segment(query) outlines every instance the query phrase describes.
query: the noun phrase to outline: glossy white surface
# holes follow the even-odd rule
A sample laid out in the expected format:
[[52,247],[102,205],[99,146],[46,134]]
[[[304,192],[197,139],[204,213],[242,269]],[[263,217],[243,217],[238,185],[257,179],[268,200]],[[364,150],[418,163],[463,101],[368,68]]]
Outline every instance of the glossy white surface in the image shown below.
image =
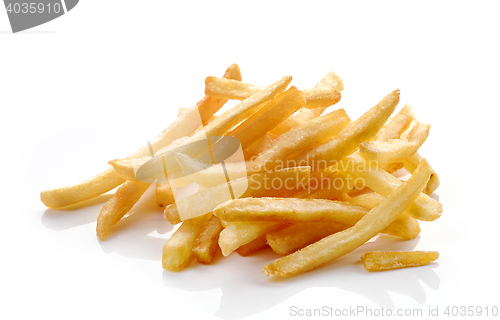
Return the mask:
[[[2,165],[0,241],[2,253],[0,280],[3,297],[0,312],[1,319],[25,319],[46,316],[52,319],[113,317],[120,319],[282,319],[293,318],[291,308],[347,308],[422,309],[424,317],[438,306],[441,317],[446,306],[499,306],[496,288],[500,285],[498,275],[498,153],[499,78],[498,5],[491,1],[472,4],[420,2],[410,5],[399,2],[336,4],[322,4],[253,2],[245,5],[225,1],[216,7],[207,3],[174,5],[152,1],[82,1],[68,15],[20,35],[0,31],[0,86]],[[333,263],[315,271],[284,281],[265,278],[260,268],[277,257],[270,250],[246,259],[234,254],[224,259],[220,254],[212,266],[194,264],[182,273],[165,272],[161,267],[161,248],[173,229],[155,205],[150,191],[134,209],[134,213],[119,223],[106,241],[99,242],[95,234],[95,220],[108,195],[101,196],[89,206],[72,211],[47,210],[39,200],[40,190],[80,181],[106,167],[107,161],[124,156],[157,134],[176,116],[178,108],[191,106],[203,96],[204,78],[209,75],[221,76],[227,64],[238,62],[245,82],[266,85],[290,73],[299,88],[311,87],[331,69],[343,77],[346,88],[337,107],[343,107],[353,120],[391,91],[401,88],[401,103],[412,103],[418,119],[432,124],[430,135],[420,152],[438,172],[442,183],[435,195],[444,205],[443,217],[432,223],[421,223],[422,233],[416,240],[404,242],[383,236]],[[413,250],[438,250],[441,256],[437,263],[425,267],[377,273],[366,273],[358,260],[362,253],[371,250]],[[0,9],[0,30],[9,30],[7,16]]]

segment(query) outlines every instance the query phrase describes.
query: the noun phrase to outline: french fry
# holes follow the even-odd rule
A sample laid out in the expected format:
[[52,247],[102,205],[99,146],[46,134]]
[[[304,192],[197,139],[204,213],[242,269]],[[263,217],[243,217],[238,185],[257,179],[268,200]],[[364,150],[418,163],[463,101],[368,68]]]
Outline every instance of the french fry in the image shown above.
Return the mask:
[[[367,161],[361,158],[359,155],[353,154],[340,161],[338,168],[344,171],[353,177],[362,179],[367,187],[385,197],[388,196],[402,184],[400,180],[383,170],[372,165]],[[418,197],[416,201],[410,205],[407,211],[410,215],[419,220],[426,221],[433,221],[440,217],[443,209],[442,204],[426,195],[427,194],[423,194]]]
[[172,189],[171,185],[167,182],[168,183],[157,183],[155,187],[156,188],[155,193],[156,191],[156,202],[159,207],[164,207],[171,204],[175,202],[175,200]]
[[210,215],[206,215],[185,221],[182,224],[172,235],[170,239],[166,242],[163,248],[162,261],[163,269],[171,271],[180,271],[186,268],[190,263],[194,255],[192,250],[197,238],[202,231],[207,221],[210,217]]
[[347,226],[333,222],[305,222],[301,223],[287,224],[267,233],[265,237],[266,237],[267,242],[274,252],[280,255],[287,255],[318,241],[325,237],[348,228]]
[[427,138],[429,133],[430,125],[422,123],[417,121],[409,133],[407,138],[393,139],[386,141],[370,141],[361,143],[359,152],[364,159],[377,161],[382,164],[392,163],[406,159],[417,152],[417,151]]
[[299,222],[330,221],[349,225],[353,225],[366,214],[369,210],[363,207],[339,201],[319,199],[276,198],[246,198],[230,200],[216,207],[213,212],[217,216],[221,219],[228,222],[241,221],[267,221],[286,222],[290,223]]
[[410,104],[405,104],[398,114],[391,118],[387,120],[387,123],[382,127],[378,133],[375,138],[376,141],[387,141],[392,139],[396,139],[400,138],[401,134],[409,127],[414,118],[414,112]]
[[213,259],[215,255],[219,248],[218,241],[219,235],[223,228],[221,224],[220,219],[213,215],[206,223],[203,229],[197,238],[194,245],[193,249],[193,253],[197,260],[202,263],[209,264]]
[[[60,208],[96,197],[113,189],[124,182],[125,180],[118,175],[113,168],[108,168],[98,174],[88,179],[76,184],[59,188],[47,190],[41,192],[41,200],[48,208]],[[204,122],[211,118],[225,103],[227,100],[206,96],[194,106],[188,109],[180,115],[177,119],[150,142],[153,149],[158,150],[179,138],[190,134],[195,130],[198,122],[192,121],[194,115],[200,115],[202,121]],[[228,67],[223,77],[241,81],[241,74],[238,64],[233,64]],[[129,158],[139,158],[144,157],[150,154],[149,145],[144,145],[133,153],[129,155]]]
[[239,140],[242,148],[244,149],[248,147],[259,138],[265,135],[267,131],[273,129],[276,125],[284,120],[305,105],[303,94],[294,87],[292,87],[284,92],[258,111],[229,133],[226,135],[234,137]]
[[245,257],[251,255],[264,249],[270,247],[267,243],[266,237],[267,236],[263,235],[253,240],[246,244],[241,246],[237,249],[235,251],[241,256]]
[[316,84],[315,88],[323,86],[331,87],[334,90],[340,92],[344,90],[344,86],[342,78],[334,72],[330,71]]
[[399,101],[399,90],[395,90],[384,98],[375,106],[355,121],[351,123],[338,134],[327,142],[309,150],[303,152],[292,159],[297,163],[311,165],[313,172],[328,166],[328,161],[333,161],[341,159],[353,152],[358,148],[359,144],[370,139],[375,136],[396,107]]
[[118,188],[116,192],[106,203],[102,209],[97,219],[97,225],[96,229],[98,237],[103,241],[110,231],[110,228],[120,220],[124,215],[130,211],[130,210],[140,198],[144,192],[149,188],[149,184],[136,181],[127,181]]
[[401,252],[367,252],[360,258],[366,270],[371,271],[382,271],[403,268],[427,265],[439,258],[439,253],[434,251],[405,251]]
[[279,136],[300,125],[306,123],[311,120],[321,115],[323,110],[319,110],[322,112],[318,114],[318,109],[301,108],[296,114],[291,116],[279,124],[273,129],[269,133],[274,135]]
[[174,155],[182,170],[187,175],[182,178],[188,179],[206,188],[212,187],[226,182],[226,178],[225,173],[226,171],[230,180],[246,177],[248,172],[246,162],[230,162],[224,163],[224,168],[222,163],[209,166],[202,162],[183,154],[178,153]]
[[[399,215],[393,223],[389,227],[385,229],[385,233],[402,238],[406,240],[410,240],[417,237],[421,230],[420,226],[417,220],[408,214],[406,209],[404,212]],[[374,192],[370,192],[352,197],[349,201],[349,203],[362,206],[369,209],[372,209],[378,205],[386,199],[384,197]]]
[[323,116],[314,119],[286,132],[280,136],[261,154],[252,162],[252,166],[256,171],[262,168],[267,171],[273,170],[277,166],[281,165],[283,167],[283,161],[308,148],[313,148],[327,141],[338,133],[347,126],[349,122],[349,118],[343,109],[339,109]]
[[[281,183],[288,183],[289,186],[294,187],[302,185],[307,185],[310,177],[310,167],[297,167],[280,170],[270,173],[266,173],[254,174],[250,176],[230,181],[229,185],[235,194],[241,194],[240,198],[255,196],[269,192],[275,192],[272,181],[281,181]],[[228,184],[224,183],[219,185],[199,191],[198,193],[191,195],[179,200],[174,204],[167,206],[164,211],[165,217],[170,223],[175,224],[183,220],[189,219],[196,216],[211,212],[220,204],[232,198],[228,191]],[[181,216],[182,212],[190,214]]]
[[251,145],[244,150],[245,158],[245,160],[249,161],[253,158],[255,158],[267,148],[267,147],[278,137],[274,135],[268,132],[267,134],[257,140]]
[[219,238],[219,246],[224,256],[227,256],[235,250],[242,246],[264,235],[268,232],[280,227],[284,223],[278,222],[259,221],[255,222],[236,222],[230,223],[225,229],[221,231]]
[[290,276],[305,272],[319,267],[324,264],[348,253],[354,250],[369,240],[391,224],[407,206],[408,206],[420,195],[428,180],[430,175],[430,170],[427,161],[424,159],[407,182],[399,187],[383,202],[372,210],[352,227],[348,229],[334,234],[291,254],[266,265],[263,269],[264,275],[285,276]]
[[[414,113],[410,105],[406,104],[398,114],[389,120],[377,135],[376,140],[381,141],[387,141],[391,139],[398,139],[401,135],[411,123],[414,117]],[[428,195],[432,194],[439,186],[440,182],[437,174],[431,166],[431,176],[425,189],[424,188],[424,193]],[[422,158],[417,152],[403,161],[403,164],[406,170],[411,173],[416,169]],[[387,172],[392,173],[388,168],[384,168]]]
[[[223,99],[243,100],[263,90],[264,87],[254,85],[228,79],[223,79],[210,76],[205,79],[205,95]],[[325,84],[315,87],[315,88],[302,90],[306,104],[306,108],[312,109],[319,108],[325,108],[336,103],[340,100],[340,93],[335,90],[332,86],[325,82]]]
[[[288,131],[321,115],[325,108],[318,108],[314,109],[302,108],[297,114],[291,116],[287,119],[274,128],[271,132],[272,133],[278,136]],[[341,92],[344,88],[343,81],[338,75],[333,72],[330,72],[322,78],[314,88],[323,87],[328,87],[334,91]]]
[[[139,159],[135,159],[131,162],[126,159],[117,159],[109,162],[121,176],[125,177],[130,180],[134,179],[136,171],[140,166],[142,171],[143,182],[152,182],[158,179],[163,179],[164,171],[164,165],[169,173],[172,168],[178,167],[174,157],[169,157],[175,153],[184,153],[188,155],[200,153],[199,146],[195,142],[214,136],[222,136],[238,124],[249,117],[260,109],[285,90],[293,77],[288,76],[281,79],[270,86],[246,99],[234,107],[228,110],[209,123],[202,129],[181,143],[173,144],[157,151],[154,158],[146,157]],[[158,157],[158,155],[163,155],[163,157]]]
[[[431,176],[427,185],[425,189],[424,188],[424,193],[428,195],[432,194],[439,186],[440,182],[439,178],[437,174],[431,166]],[[422,157],[417,153],[402,161],[406,170],[411,173],[414,171],[420,162],[422,158]]]

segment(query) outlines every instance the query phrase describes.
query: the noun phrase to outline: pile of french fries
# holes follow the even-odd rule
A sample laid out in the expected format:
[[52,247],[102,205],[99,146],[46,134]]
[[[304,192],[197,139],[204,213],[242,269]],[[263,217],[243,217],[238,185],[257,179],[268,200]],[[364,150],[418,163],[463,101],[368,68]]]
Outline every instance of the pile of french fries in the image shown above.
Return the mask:
[[[151,185],[155,184],[157,205],[164,208],[165,218],[172,224],[181,224],[163,246],[162,268],[173,271],[183,270],[195,259],[204,264],[211,263],[219,249],[225,257],[235,251],[243,257],[270,247],[277,254],[283,257],[263,267],[263,273],[269,276],[291,276],[317,268],[354,250],[381,233],[407,240],[414,239],[421,231],[418,220],[432,221],[440,217],[443,205],[429,196],[439,187],[439,176],[417,152],[428,136],[430,125],[416,120],[411,105],[404,105],[398,113],[390,118],[399,102],[399,90],[393,91],[353,122],[342,108],[323,114],[326,109],[340,102],[343,80],[331,71],[313,88],[301,90],[289,85],[293,77],[287,76],[266,87],[243,83],[238,65],[229,66],[222,78],[207,76],[204,96],[194,107],[181,109],[175,121],[152,140],[125,158],[110,161],[108,169],[78,184],[41,192],[41,200],[48,208],[60,208],[91,199],[118,187],[114,194],[103,207],[97,219],[97,236],[103,241],[113,230],[113,226],[128,213]],[[413,252],[369,252],[360,257],[367,270],[384,270],[429,264],[440,256],[437,252],[417,251]],[[198,191],[182,198],[178,196],[180,189],[194,183]],[[240,100],[239,104],[218,115],[214,115],[229,100]],[[399,180],[393,173],[404,168],[412,176],[406,181]],[[235,157],[234,143],[242,156]],[[210,144],[206,149],[196,147],[204,143]]]

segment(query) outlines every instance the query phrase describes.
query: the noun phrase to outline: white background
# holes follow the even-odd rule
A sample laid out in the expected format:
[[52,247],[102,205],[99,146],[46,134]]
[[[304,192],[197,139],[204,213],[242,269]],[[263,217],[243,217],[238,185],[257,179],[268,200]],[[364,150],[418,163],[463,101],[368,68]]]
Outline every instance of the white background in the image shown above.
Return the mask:
[[[496,2],[320,2],[194,2],[82,0],[71,12],[51,22],[19,34],[11,34],[6,12],[0,9],[0,90],[2,158],[1,209],[0,319],[68,318],[163,319],[291,319],[290,308],[357,307],[424,310],[439,307],[440,315],[447,306],[499,306],[498,251],[498,128],[500,75],[499,6]],[[99,197],[91,206],[73,211],[47,210],[39,200],[40,190],[80,181],[108,166],[107,161],[125,156],[171,123],[180,107],[190,107],[203,96],[205,76],[221,76],[227,66],[234,61],[240,65],[245,82],[267,85],[288,74],[298,88],[310,88],[331,69],[343,77],[346,88],[337,107],[343,107],[353,120],[394,89],[401,88],[401,103],[412,103],[418,119],[432,124],[431,134],[420,152],[440,174],[441,186],[435,194],[444,205],[443,217],[433,223],[423,223],[420,237],[404,243],[385,236],[322,268],[286,281],[274,281],[261,274],[261,267],[277,257],[268,251],[249,258],[219,256],[212,266],[195,264],[180,274],[161,270],[161,248],[173,229],[155,206],[151,192],[103,243],[95,235],[96,217],[108,196]],[[413,250],[437,250],[442,254],[437,263],[425,267],[368,274],[358,261],[361,253],[371,250]]]

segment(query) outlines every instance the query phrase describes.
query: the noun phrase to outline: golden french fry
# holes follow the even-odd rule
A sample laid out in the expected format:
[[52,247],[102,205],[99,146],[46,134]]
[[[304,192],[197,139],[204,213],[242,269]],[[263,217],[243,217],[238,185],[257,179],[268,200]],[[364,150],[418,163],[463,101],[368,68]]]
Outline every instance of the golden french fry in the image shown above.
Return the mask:
[[[310,167],[298,167],[274,171],[276,172],[255,174],[250,176],[230,181],[229,185],[235,195],[238,194],[240,198],[255,196],[262,194],[275,192],[276,188],[276,181],[280,181],[280,189],[285,184],[291,189],[296,189],[300,186],[307,185],[310,177]],[[228,190],[228,184],[224,183],[213,187],[202,190],[192,195],[188,196],[165,208],[164,214],[166,219],[173,224],[179,223],[181,220],[185,220],[203,214],[211,212],[220,204],[232,198]],[[181,215],[183,213],[190,215]]]
[[[47,190],[41,192],[41,200],[48,208],[59,208],[90,199],[98,196],[113,189],[124,182],[125,180],[118,175],[112,167],[107,169],[96,175],[86,180],[76,184],[59,188]],[[200,115],[202,122],[206,121],[225,104],[226,100],[206,96],[194,106],[185,110],[175,121],[150,142],[153,149],[157,150],[169,144],[179,138],[190,134],[196,130],[197,123],[192,120],[194,115]],[[241,74],[238,64],[231,64],[225,72],[224,77],[236,80],[241,80]],[[150,154],[149,145],[144,145],[129,156],[129,158],[137,158],[144,157]]]
[[[384,233],[402,238],[406,240],[411,240],[418,236],[421,230],[420,226],[417,220],[408,214],[406,209],[404,212],[399,215],[396,219],[389,227],[384,230]],[[362,194],[353,197],[349,199],[349,203],[362,206],[369,209],[372,209],[378,205],[386,199],[384,197],[374,192]]]
[[162,263],[164,269],[171,271],[180,271],[186,268],[192,260],[193,254],[193,247],[199,234],[201,233],[207,221],[210,217],[210,215],[206,215],[185,221],[182,224],[172,235],[170,239],[166,242],[163,248]]
[[264,87],[259,86],[232,80],[210,76],[205,79],[205,95],[224,99],[239,100],[243,100],[263,90]]
[[[358,154],[353,154],[340,161],[337,167],[352,176],[363,180],[364,184],[374,191],[385,197],[388,196],[402,184],[400,180],[369,162],[363,159]],[[440,217],[442,212],[442,204],[426,195],[427,194],[423,194],[418,197],[416,201],[410,205],[407,211],[410,215],[419,220],[426,221],[432,221]]]
[[[159,178],[163,178],[164,172],[164,167],[169,171],[178,166],[174,157],[170,157],[173,153],[198,154],[202,152],[199,147],[195,142],[211,137],[222,136],[245,119],[258,111],[278,95],[284,91],[293,77],[287,76],[274,83],[274,84],[255,94],[241,102],[236,106],[228,110],[209,123],[201,130],[184,140],[161,149],[155,152],[156,158],[147,157],[136,159],[132,162],[121,159],[114,160],[109,162],[120,175],[132,180],[136,171],[140,166],[143,171],[143,178],[151,182]],[[158,155],[163,155],[163,157],[158,157]]]
[[296,252],[275,261],[267,265],[263,269],[263,273],[267,275],[282,276],[287,276],[299,274],[319,267],[324,264],[348,253],[354,250],[369,240],[391,224],[401,213],[406,208],[420,195],[428,180],[430,175],[430,168],[425,158],[409,180],[399,187],[383,202],[372,210],[352,227],[348,229],[329,236]]
[[[428,195],[432,194],[439,186],[440,185],[440,181],[438,176],[436,172],[431,167],[431,176],[427,185],[425,189],[424,188],[424,193]],[[418,153],[417,153],[402,161],[404,165],[404,166],[407,171],[411,173],[414,171],[420,162],[422,158]]]
[[[376,138],[379,141],[387,141],[391,139],[398,139],[401,135],[411,123],[414,117],[413,109],[407,103],[397,115],[390,119],[380,131]],[[437,174],[431,166],[431,176],[425,189],[424,188],[424,193],[428,195],[432,194],[439,186],[440,182]],[[411,173],[416,169],[422,158],[417,152],[403,161],[403,164],[406,170]],[[391,173],[391,168],[384,168],[387,172]]]
[[302,92],[295,87],[292,87],[271,101],[265,106],[258,111],[229,133],[226,135],[234,137],[239,140],[242,147],[244,149],[248,147],[259,138],[266,134],[266,132],[270,130],[301,108],[305,104]]
[[323,86],[331,87],[332,89],[337,91],[340,92],[344,90],[344,86],[342,78],[332,71],[330,71],[321,79],[315,87],[315,88]]
[[349,118],[343,109],[339,109],[323,116],[314,119],[286,132],[280,136],[261,154],[251,164],[255,170],[263,169],[269,171],[279,166],[284,167],[289,166],[283,161],[308,148],[313,148],[327,141],[338,133],[347,126],[349,122]]
[[[269,132],[274,135],[279,136],[290,130],[315,118],[321,115],[323,110],[311,109],[305,108],[301,108],[297,114],[291,116],[276,126],[276,127]],[[317,112],[322,111],[319,113]]]
[[[205,79],[205,95],[223,99],[243,100],[263,90],[264,87],[254,85],[228,79],[223,79],[210,76]],[[306,108],[314,109],[317,108],[325,108],[336,103],[340,100],[340,93],[333,88],[333,85],[329,85],[329,82],[316,87],[315,88],[302,90],[303,91],[306,104]]]
[[109,232],[111,227],[119,221],[124,215],[130,211],[130,210],[148,188],[149,184],[136,181],[127,181],[117,189],[116,193],[108,200],[102,209],[98,217],[96,230],[98,237],[102,240],[106,237]]
[[393,139],[386,141],[370,141],[361,143],[359,152],[364,159],[377,161],[381,164],[393,163],[395,162],[404,160],[417,152],[417,151],[427,138],[429,133],[430,125],[417,121],[409,133],[406,139],[403,138],[399,139]]
[[[291,116],[274,128],[271,132],[272,133],[278,136],[288,131],[321,115],[325,108],[318,108],[314,109],[302,108],[297,114]],[[330,72],[322,78],[314,88],[323,87],[328,87],[333,90],[339,92],[343,90],[344,88],[342,79],[336,74],[334,72]]]
[[287,224],[280,227],[267,233],[266,238],[267,242],[274,252],[280,255],[287,255],[318,241],[325,237],[348,228],[349,227],[333,222],[303,222],[301,223]]
[[267,243],[266,236],[264,235],[258,238],[253,240],[246,244],[241,246],[237,249],[235,250],[239,255],[244,257],[253,254],[266,248],[270,246]]
[[279,222],[257,221],[250,222],[236,222],[230,223],[225,229],[221,231],[219,238],[219,246],[224,256],[227,256],[238,248],[264,235],[268,232],[281,226],[283,223]]
[[366,270],[371,271],[380,271],[419,266],[427,265],[439,258],[439,253],[434,251],[405,251],[401,252],[367,252],[360,258]]
[[193,253],[197,260],[202,263],[209,264],[213,259],[218,249],[219,249],[218,242],[219,235],[223,228],[221,224],[220,219],[213,215],[206,223],[203,229],[197,238],[194,245],[193,249]]
[[248,161],[253,159],[251,158],[255,158],[267,148],[267,147],[278,137],[268,132],[262,137],[257,140],[251,145],[244,150],[245,158]]
[[294,163],[306,164],[312,166],[312,170],[315,171],[329,166],[328,161],[335,161],[343,158],[353,152],[358,148],[359,144],[370,139],[375,136],[396,107],[399,101],[399,90],[395,90],[367,112],[355,121],[351,123],[338,134],[327,142],[309,150],[303,152],[293,158]]
[[230,180],[246,177],[248,172],[246,162],[230,162],[224,163],[224,168],[222,163],[209,166],[202,162],[183,154],[178,153],[174,155],[183,172],[188,176],[184,177],[187,178],[206,188],[212,187],[226,182],[226,178],[225,173],[226,171]]
[[349,225],[353,225],[366,214],[369,210],[363,207],[339,201],[319,199],[276,198],[246,198],[230,200],[216,207],[213,212],[217,216],[221,219],[228,222],[241,221],[267,221],[286,222],[290,223],[299,222],[330,221]]
[[414,112],[410,104],[405,104],[398,114],[391,118],[387,120],[387,123],[382,127],[378,133],[375,138],[376,141],[387,141],[392,139],[396,139],[400,138],[401,134],[409,127],[414,118]]
[[165,183],[157,183],[155,189],[156,187],[156,202],[159,207],[164,207],[171,204],[175,202],[175,200],[172,189],[171,184],[167,182]]

